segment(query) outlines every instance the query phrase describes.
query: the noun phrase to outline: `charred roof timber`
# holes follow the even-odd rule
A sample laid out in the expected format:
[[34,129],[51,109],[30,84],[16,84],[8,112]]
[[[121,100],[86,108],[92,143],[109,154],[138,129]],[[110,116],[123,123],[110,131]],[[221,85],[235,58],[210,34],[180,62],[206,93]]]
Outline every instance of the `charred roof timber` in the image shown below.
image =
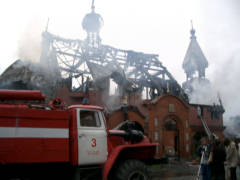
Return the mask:
[[102,45],[96,48],[89,45],[80,40],[65,39],[54,35],[48,32],[44,32],[42,36],[45,42],[48,42],[48,49],[44,48],[42,54],[49,54],[54,55],[54,60],[56,57],[59,68],[63,77],[74,77],[82,75],[89,77],[96,82],[104,78],[111,77],[119,85],[126,86],[123,87],[124,91],[133,91],[137,89],[141,90],[144,87],[150,88],[152,98],[162,95],[168,92],[170,92],[186,100],[187,98],[180,86],[168,70],[162,64],[159,60],[157,54],[148,54],[132,51],[119,49],[106,45]]
[[[44,94],[48,97],[49,93],[55,95],[47,91],[55,91],[59,84],[64,83],[71,91],[80,92],[84,91],[85,93],[90,87],[97,90],[105,89],[109,89],[110,84],[108,79],[112,79],[117,85],[118,91],[120,96],[124,96],[130,93],[140,93],[146,90],[148,96],[152,99],[170,92],[184,100],[188,101],[188,98],[178,83],[168,70],[162,64],[159,60],[157,54],[148,54],[129,50],[119,49],[106,45],[101,44],[99,32],[103,24],[103,20],[100,14],[95,13],[94,0],[92,2],[92,11],[84,17],[82,24],[88,35],[86,40],[72,39],[68,39],[57,36],[48,32],[48,23],[46,29],[42,34],[42,46],[41,50],[40,65],[44,66],[42,72],[39,72],[39,68],[30,68],[33,66],[24,64],[19,68],[23,75],[15,78],[20,78],[24,83],[27,90],[28,83],[32,76],[36,76],[39,80],[35,85],[33,81],[33,87],[29,89],[39,89],[35,87],[47,87]],[[6,70],[2,77],[8,75],[9,72],[17,72],[14,69],[10,70]],[[29,71],[27,78],[25,71]],[[42,85],[47,83],[51,86]]]

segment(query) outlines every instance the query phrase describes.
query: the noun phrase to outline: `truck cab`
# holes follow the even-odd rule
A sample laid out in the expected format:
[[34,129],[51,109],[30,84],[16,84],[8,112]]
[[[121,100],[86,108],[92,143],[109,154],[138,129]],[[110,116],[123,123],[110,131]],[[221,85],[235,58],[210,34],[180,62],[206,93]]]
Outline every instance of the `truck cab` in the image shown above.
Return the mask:
[[87,165],[102,164],[106,162],[108,155],[107,135],[106,124],[105,118],[102,112],[102,108],[100,107],[88,105],[75,105],[69,107],[70,112],[73,113],[73,116],[76,121],[76,130],[71,133],[76,133],[74,137],[74,135],[71,136],[76,139],[78,151],[77,164],[80,165]]

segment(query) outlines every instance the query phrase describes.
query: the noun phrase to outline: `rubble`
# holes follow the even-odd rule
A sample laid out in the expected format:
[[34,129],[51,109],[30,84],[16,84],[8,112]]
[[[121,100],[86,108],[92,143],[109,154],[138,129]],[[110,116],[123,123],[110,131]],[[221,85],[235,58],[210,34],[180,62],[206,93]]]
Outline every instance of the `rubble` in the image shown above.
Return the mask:
[[52,75],[44,69],[46,68],[41,65],[37,63],[29,62],[18,60],[17,60],[4,71],[0,77],[0,88],[3,89],[12,89],[33,90],[41,90],[46,96],[47,94],[47,101],[51,100],[51,99],[55,98],[57,88],[58,88],[59,77],[56,77],[56,74]]

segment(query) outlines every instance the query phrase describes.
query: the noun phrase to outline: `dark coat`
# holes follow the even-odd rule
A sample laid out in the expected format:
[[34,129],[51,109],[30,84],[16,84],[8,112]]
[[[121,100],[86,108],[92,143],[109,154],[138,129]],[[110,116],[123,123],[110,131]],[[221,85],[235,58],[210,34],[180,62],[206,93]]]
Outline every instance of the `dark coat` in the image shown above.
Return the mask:
[[224,161],[226,160],[226,156],[225,147],[222,145],[219,146],[215,148],[213,148],[212,154],[211,171],[212,176],[214,180],[220,180],[220,179],[224,180],[225,178],[225,174]]

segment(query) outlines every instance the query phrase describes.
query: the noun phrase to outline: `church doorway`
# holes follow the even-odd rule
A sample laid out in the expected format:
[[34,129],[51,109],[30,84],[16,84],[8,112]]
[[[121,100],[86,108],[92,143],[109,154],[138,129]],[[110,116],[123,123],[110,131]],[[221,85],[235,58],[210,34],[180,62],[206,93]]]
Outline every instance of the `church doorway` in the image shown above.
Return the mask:
[[198,147],[201,145],[201,138],[205,136],[207,136],[207,134],[203,131],[199,131],[195,133],[192,140],[193,144],[192,142],[192,149],[193,151],[192,152],[194,156],[197,156],[197,153],[196,155]]
[[175,156],[180,157],[180,145],[181,147],[180,138],[181,130],[179,124],[179,119],[176,117],[169,116],[164,120],[163,129],[163,151],[164,155],[169,156]]

